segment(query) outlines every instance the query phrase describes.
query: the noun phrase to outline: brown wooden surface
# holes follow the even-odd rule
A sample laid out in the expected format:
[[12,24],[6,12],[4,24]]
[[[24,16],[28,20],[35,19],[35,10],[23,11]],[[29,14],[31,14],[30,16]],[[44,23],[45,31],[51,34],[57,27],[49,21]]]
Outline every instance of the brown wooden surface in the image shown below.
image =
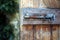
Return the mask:
[[60,40],[60,25],[59,28],[59,37],[58,35],[59,39]]
[[36,33],[35,34],[36,40],[50,40],[50,29],[49,25],[37,25],[36,28]]
[[60,0],[43,0],[43,2],[47,7],[52,8],[60,8],[60,3],[59,5],[60,1]]
[[[40,24],[42,25],[23,25],[21,32],[21,40],[56,40],[60,40],[60,26],[58,25],[52,25],[52,35],[51,37],[51,31],[50,27],[51,27],[50,25],[44,25]],[[52,38],[53,39],[51,39],[51,38]]]
[[23,26],[22,30],[23,29],[22,31],[21,29],[21,40],[33,40],[33,31],[32,26],[28,25],[27,26]]
[[59,34],[58,30],[58,26],[57,25],[53,25],[52,31],[53,35],[52,36],[53,40],[58,40],[58,32]]
[[54,8],[60,8],[60,0],[21,0],[21,8],[27,8],[25,7],[36,8],[47,8],[45,7]]

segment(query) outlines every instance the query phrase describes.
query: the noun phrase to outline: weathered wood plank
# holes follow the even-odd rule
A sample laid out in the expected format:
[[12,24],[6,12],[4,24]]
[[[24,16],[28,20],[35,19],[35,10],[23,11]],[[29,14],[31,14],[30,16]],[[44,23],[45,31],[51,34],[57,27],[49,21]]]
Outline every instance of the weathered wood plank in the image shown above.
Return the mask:
[[21,40],[33,40],[33,31],[32,26],[28,25],[27,26],[23,26],[22,30],[23,29],[22,31],[21,29]]
[[[50,25],[45,25],[39,24],[41,25],[23,25],[21,32],[21,40],[51,40],[51,37],[52,37],[52,40],[60,40],[60,26],[58,25],[52,25],[52,32],[52,36],[51,35],[51,31],[50,27],[51,27]],[[58,27],[59,27],[59,28],[58,29]]]
[[50,29],[49,25],[40,25],[38,26],[37,24],[36,29],[36,33],[35,34],[36,40],[50,40]]
[[53,25],[52,31],[53,35],[52,36],[53,40],[58,40],[58,25]]

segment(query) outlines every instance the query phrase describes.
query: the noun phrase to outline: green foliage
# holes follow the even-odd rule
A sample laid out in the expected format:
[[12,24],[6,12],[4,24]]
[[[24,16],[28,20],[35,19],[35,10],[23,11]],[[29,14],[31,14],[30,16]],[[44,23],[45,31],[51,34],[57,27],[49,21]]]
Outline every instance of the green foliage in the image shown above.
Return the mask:
[[5,12],[7,14],[13,14],[19,11],[18,10],[19,6],[18,8],[18,3],[14,1],[16,0],[0,0],[0,10]]
[[8,25],[5,26],[1,25],[3,27],[0,27],[0,40],[11,40],[9,39],[13,40],[14,38],[13,27],[14,26]]
[[0,11],[0,40],[13,40],[14,39],[14,35],[13,30],[14,32],[14,26],[9,23],[10,21],[8,17],[6,15],[8,14],[6,14],[2,11]]
[[16,14],[14,13],[18,12],[18,7],[19,9],[18,4],[15,0],[0,0],[0,40],[13,40],[14,38],[14,26],[10,24],[10,20],[9,16],[6,16],[9,15],[12,17],[13,17],[12,14]]

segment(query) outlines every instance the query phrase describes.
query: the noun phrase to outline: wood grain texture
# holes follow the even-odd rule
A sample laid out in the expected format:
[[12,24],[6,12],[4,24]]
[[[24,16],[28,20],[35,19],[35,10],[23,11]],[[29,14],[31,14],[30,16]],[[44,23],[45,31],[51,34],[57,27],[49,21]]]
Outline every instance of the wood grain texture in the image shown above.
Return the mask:
[[56,0],[43,0],[44,3],[47,7],[52,8],[60,8],[60,4],[59,3],[60,1]]
[[53,32],[52,30],[53,34],[53,37],[52,35],[53,40],[58,40],[58,26],[57,25],[53,25],[53,30],[52,28]]
[[23,30],[21,32],[21,40],[33,40],[33,31],[32,26],[28,25],[27,26],[23,26]]
[[45,7],[52,8],[60,8],[60,0],[22,0],[21,3],[21,8],[29,7],[34,8],[47,8]]
[[37,25],[36,27],[36,31],[35,36],[36,40],[50,40],[50,30],[49,25]]
[[60,25],[59,27],[59,40],[60,40]]
[[51,31],[50,27],[51,27],[50,25],[44,25],[40,24],[42,25],[34,25],[36,26],[32,25],[23,25],[23,29],[22,27],[23,30],[21,30],[21,40],[51,40],[51,37],[52,37],[52,40],[60,40],[60,26],[56,25],[52,25],[52,32],[52,36],[51,35]]

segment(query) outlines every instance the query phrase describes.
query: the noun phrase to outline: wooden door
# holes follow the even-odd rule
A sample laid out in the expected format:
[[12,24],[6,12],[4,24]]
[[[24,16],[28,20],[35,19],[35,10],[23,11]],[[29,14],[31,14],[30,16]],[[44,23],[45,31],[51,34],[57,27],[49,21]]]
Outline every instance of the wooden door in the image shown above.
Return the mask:
[[53,25],[52,32],[52,36],[53,40],[58,40],[59,38],[59,32],[58,25]]
[[21,40],[33,40],[33,29],[31,25],[25,25],[22,27],[21,34]]
[[38,25],[34,28],[36,29],[35,38],[37,40],[50,40],[50,29],[49,25]]
[[23,25],[21,32],[21,40],[60,40],[60,26],[58,25]]
[[59,40],[60,40],[60,26],[58,27],[59,29]]

